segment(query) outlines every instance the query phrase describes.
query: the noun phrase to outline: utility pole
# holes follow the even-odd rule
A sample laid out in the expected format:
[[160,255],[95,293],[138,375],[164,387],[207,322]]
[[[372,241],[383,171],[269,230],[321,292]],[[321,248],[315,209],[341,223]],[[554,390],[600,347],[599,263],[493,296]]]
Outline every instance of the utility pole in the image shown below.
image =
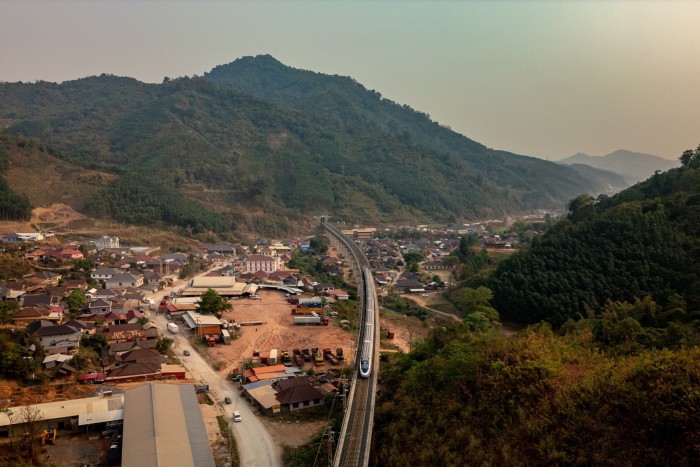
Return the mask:
[[333,456],[334,436],[334,432],[331,427],[328,442],[328,446],[327,450],[328,460],[328,466],[331,467],[333,464]]

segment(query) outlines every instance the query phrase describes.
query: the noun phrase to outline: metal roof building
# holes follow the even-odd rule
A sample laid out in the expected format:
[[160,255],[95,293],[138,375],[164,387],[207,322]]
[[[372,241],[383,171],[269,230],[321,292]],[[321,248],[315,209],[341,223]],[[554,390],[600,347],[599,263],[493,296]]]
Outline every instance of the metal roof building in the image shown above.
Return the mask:
[[156,383],[150,383],[126,391],[124,401],[124,424],[122,465],[143,467],[170,466],[186,467],[190,466],[205,467],[214,467],[215,463],[193,386]]

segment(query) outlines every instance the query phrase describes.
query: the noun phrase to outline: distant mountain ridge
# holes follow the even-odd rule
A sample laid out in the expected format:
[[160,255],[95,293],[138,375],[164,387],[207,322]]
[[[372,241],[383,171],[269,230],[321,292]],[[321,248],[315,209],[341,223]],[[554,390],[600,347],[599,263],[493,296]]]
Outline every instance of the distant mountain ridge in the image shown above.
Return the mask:
[[623,176],[629,184],[633,184],[645,180],[654,174],[656,170],[664,171],[680,166],[679,162],[666,159],[658,156],[625,150],[618,150],[604,156],[593,156],[583,153],[577,153],[558,162],[565,165],[577,164],[584,164],[599,169],[605,170],[619,174]]

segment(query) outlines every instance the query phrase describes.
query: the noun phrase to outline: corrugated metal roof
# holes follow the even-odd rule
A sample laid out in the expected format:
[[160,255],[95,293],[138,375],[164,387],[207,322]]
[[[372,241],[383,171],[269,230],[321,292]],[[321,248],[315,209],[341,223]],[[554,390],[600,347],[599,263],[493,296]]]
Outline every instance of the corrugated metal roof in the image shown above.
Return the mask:
[[147,467],[152,466],[197,466],[214,467],[215,463],[210,448],[193,386],[189,385],[174,385],[158,383],[151,383],[127,391],[125,396],[123,466],[135,465]]
[[[107,413],[113,410],[117,410],[123,407],[123,394],[116,394],[108,398],[99,397],[95,397],[53,402],[50,403],[31,405],[39,410],[44,420],[50,420],[84,416],[89,418],[93,417],[101,417],[101,414]],[[0,426],[6,426],[10,425],[10,421],[5,413],[0,413]],[[20,413],[21,406],[8,408],[15,414]]]

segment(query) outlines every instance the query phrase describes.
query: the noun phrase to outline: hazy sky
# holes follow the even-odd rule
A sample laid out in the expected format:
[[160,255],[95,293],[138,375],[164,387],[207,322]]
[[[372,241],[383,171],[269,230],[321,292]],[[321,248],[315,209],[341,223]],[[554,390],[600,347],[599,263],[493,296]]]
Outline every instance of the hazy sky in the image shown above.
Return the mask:
[[388,98],[427,113],[435,120],[487,146],[523,154],[559,159],[580,151],[599,156],[621,148],[673,158],[700,143],[700,1],[471,2],[467,1],[210,1],[16,1],[0,0],[0,81],[62,81],[103,73],[130,76],[149,82],[160,82],[165,77],[199,74],[245,55],[270,54],[289,66],[331,74],[347,75]]

